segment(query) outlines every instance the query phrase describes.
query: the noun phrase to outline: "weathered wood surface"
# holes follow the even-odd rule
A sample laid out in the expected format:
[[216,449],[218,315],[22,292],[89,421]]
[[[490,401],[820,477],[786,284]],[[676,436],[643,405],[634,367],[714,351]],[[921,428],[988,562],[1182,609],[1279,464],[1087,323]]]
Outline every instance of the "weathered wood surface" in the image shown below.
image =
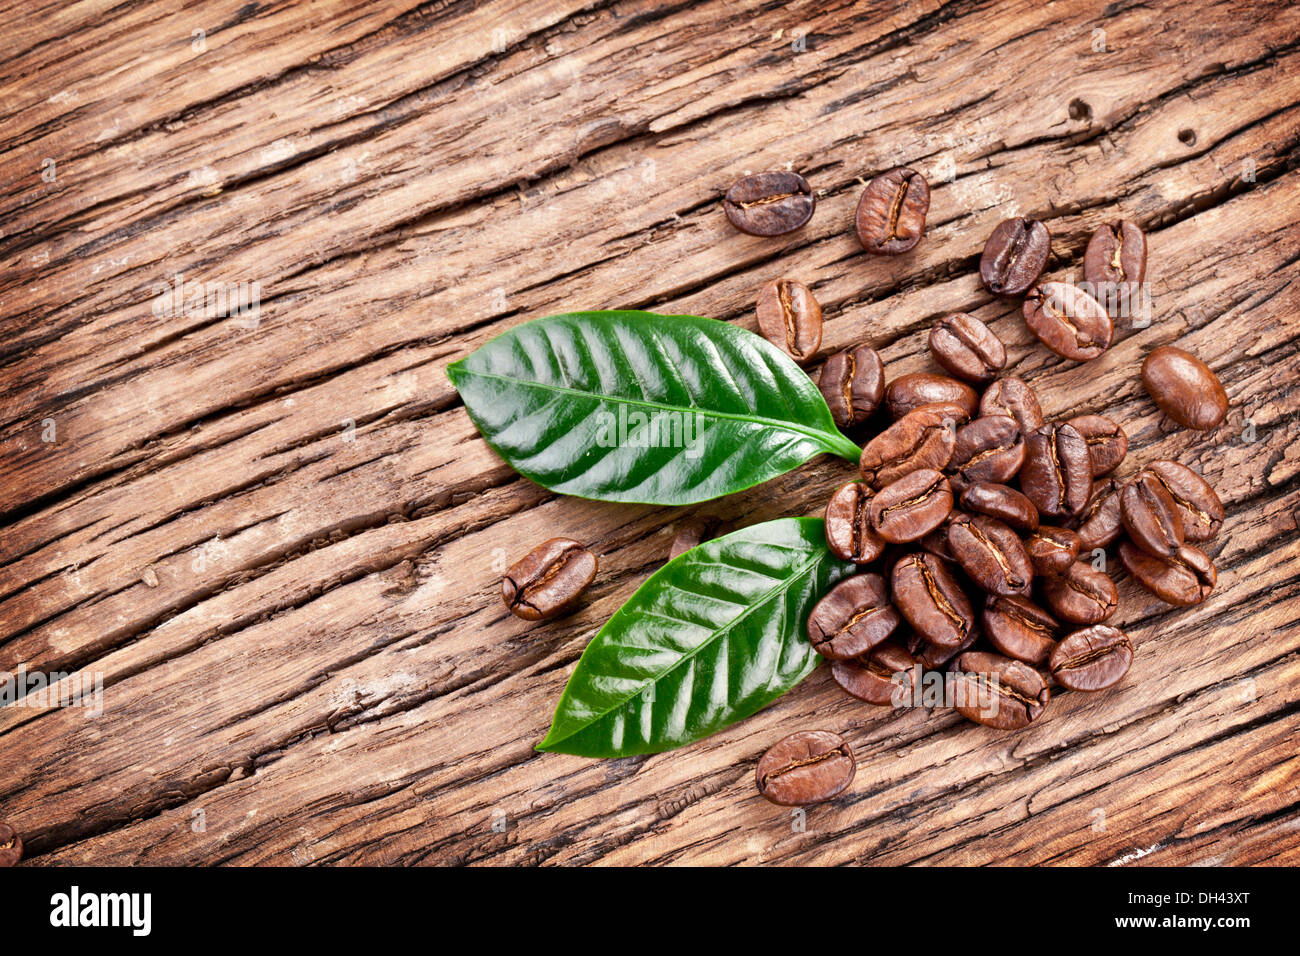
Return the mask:
[[[102,674],[105,710],[0,708],[0,815],[23,833],[32,863],[1295,863],[1300,861],[1300,427],[1300,173],[1300,9],[1289,3],[771,3],[546,2],[257,4],[219,0],[182,11],[155,4],[4,5],[0,18],[0,324],[0,669]],[[882,349],[890,376],[929,367],[924,330],[944,311],[969,310],[992,325],[1051,416],[1097,410],[1126,423],[1132,467],[1161,456],[1193,464],[1219,489],[1230,515],[1215,543],[1220,586],[1202,607],[1170,611],[1122,579],[1120,621],[1140,643],[1131,676],[1108,694],[1060,694],[1040,725],[1005,736],[941,711],[884,712],[846,698],[822,670],[764,713],[687,750],[606,763],[533,752],[573,663],[597,628],[665,557],[676,523],[697,512],[743,523],[817,511],[851,467],[824,458],[752,492],[688,510],[619,506],[558,498],[515,476],[477,437],[444,374],[445,365],[524,318],[576,307],[647,307],[752,323],[756,287],[781,273],[813,284],[827,316],[823,353],[862,341]],[[1077,274],[1090,230],[1120,215],[1148,229],[1155,319],[1148,329],[1121,323],[1114,348],[1086,368],[1055,360],[1033,343],[1014,307],[988,301],[973,267],[991,226],[1012,213],[1042,217],[1054,233],[1052,275]],[[805,833],[753,793],[753,762],[779,735],[812,724],[846,734],[861,764],[851,795],[808,813]],[[583,609],[561,622],[530,626],[505,614],[496,592],[502,558],[559,532],[591,543],[602,569]],[[934,189],[928,236],[912,254],[888,261],[864,257],[848,229],[863,177],[904,162],[927,173]],[[1194,350],[1221,374],[1233,403],[1227,422],[1207,435],[1172,429],[1140,389],[1141,356],[1163,342]],[[716,198],[740,174],[788,164],[809,176],[821,199],[811,224],[783,241],[744,237],[727,226]],[[155,314],[154,287],[178,274],[201,282],[260,282],[260,321]]]

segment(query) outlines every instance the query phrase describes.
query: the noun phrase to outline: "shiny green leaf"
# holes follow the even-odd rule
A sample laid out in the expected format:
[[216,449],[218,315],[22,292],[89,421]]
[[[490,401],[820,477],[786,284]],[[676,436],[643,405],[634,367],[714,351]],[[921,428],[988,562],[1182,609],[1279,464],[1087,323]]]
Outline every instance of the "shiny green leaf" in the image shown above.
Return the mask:
[[839,432],[817,387],[789,357],[761,337],[729,323],[692,316],[672,316],[634,311],[564,313],[531,321],[505,332],[447,370],[483,438],[515,469],[538,484],[561,493],[602,500],[672,505],[695,503],[742,490],[789,471],[819,453],[835,453],[856,463],[861,450]]
[[834,559],[826,546],[822,519],[789,518],[763,523],[699,545],[674,559],[650,577],[590,642],[562,694],[549,733],[537,748],[592,757],[617,757],[662,751],[696,741],[756,712],[799,683],[816,665],[818,657],[806,637],[805,624],[811,605],[836,582],[854,571],[854,565]]

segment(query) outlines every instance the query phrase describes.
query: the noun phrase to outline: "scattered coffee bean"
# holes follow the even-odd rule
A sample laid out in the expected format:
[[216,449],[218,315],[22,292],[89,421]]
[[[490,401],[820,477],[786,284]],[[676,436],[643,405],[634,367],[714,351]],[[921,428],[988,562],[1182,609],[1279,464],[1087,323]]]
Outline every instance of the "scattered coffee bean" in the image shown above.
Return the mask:
[[854,697],[876,705],[889,706],[894,702],[896,693],[910,698],[915,678],[914,669],[917,663],[906,649],[891,639],[882,643],[863,656],[855,659],[831,662],[831,675],[838,685]]
[[785,234],[800,228],[810,220],[815,208],[815,196],[810,186],[802,176],[787,170],[761,173],[743,178],[731,186],[722,203],[727,217],[734,227],[748,234],[767,237]]
[[1031,387],[1018,377],[1008,376],[997,380],[985,390],[980,402],[979,415],[983,417],[1000,415],[1013,418],[1018,424],[1022,434],[1026,435],[1042,427],[1045,423],[1037,397]]
[[838,488],[829,501],[825,517],[825,529],[829,549],[839,559],[864,564],[875,561],[883,552],[887,542],[877,534],[870,524],[870,504],[875,494],[868,484],[861,482],[850,482]]
[[758,763],[756,772],[758,793],[771,802],[781,806],[801,806],[823,802],[834,797],[846,789],[852,780],[856,769],[853,754],[847,743],[838,735],[825,731],[800,731],[784,738],[765,753]]
[[955,404],[964,410],[964,421],[974,416],[978,403],[978,396],[968,385],[950,377],[928,373],[910,373],[899,377],[888,384],[885,390],[884,401],[892,417],[897,419],[923,405],[939,403]]
[[1142,365],[1141,376],[1145,389],[1161,410],[1170,418],[1183,427],[1201,430],[1214,428],[1225,419],[1229,403],[1225,389],[1218,378],[1204,362],[1184,350],[1169,346],[1162,346],[1149,353]]
[[822,311],[812,292],[802,283],[787,278],[768,281],[759,291],[757,308],[757,322],[760,333],[770,342],[787,353],[797,362],[805,362],[813,357],[820,345],[822,336]]
[[1022,729],[1041,716],[1050,699],[1050,691],[1042,675],[1022,662],[988,652],[968,651],[958,657],[954,668],[955,692],[959,697],[958,711],[970,720],[1001,731]]
[[1045,663],[1057,646],[1054,636],[1059,626],[1058,622],[1047,612],[1022,595],[1001,596],[990,595],[981,614],[984,631],[998,651],[1011,658],[1036,666]]
[[1087,504],[1092,484],[1092,466],[1087,442],[1080,433],[1067,423],[1052,423],[1026,435],[1024,463],[1019,472],[1020,488],[1043,516],[1057,518],[1081,513]]
[[1076,561],[1059,576],[1045,579],[1043,589],[1043,597],[1052,613],[1060,619],[1074,623],[1087,625],[1099,623],[1114,613],[1118,605],[1118,594],[1114,584],[1107,574],[1096,569],[1089,563]]
[[1120,294],[1131,296],[1144,278],[1147,255],[1145,236],[1139,227],[1129,221],[1121,220],[1097,228],[1087,246],[1084,258],[1084,277],[1091,287],[1093,295],[1101,301],[1109,303],[1116,300]]
[[1038,511],[1025,495],[1003,484],[980,481],[970,485],[959,495],[962,508],[998,519],[1022,532],[1033,532],[1039,525]]
[[883,255],[898,255],[910,251],[922,238],[930,201],[929,187],[923,176],[911,169],[900,167],[873,178],[866,187],[856,209],[854,223],[858,239],[868,253]]
[[1089,448],[1093,477],[1103,476],[1114,470],[1123,460],[1126,455],[1128,446],[1127,436],[1120,426],[1105,416],[1088,414],[1069,419],[1067,423],[1076,429],[1085,439]]
[[881,358],[874,349],[865,346],[834,354],[824,363],[818,379],[818,386],[839,429],[848,429],[860,425],[876,410],[882,400],[884,389],[884,373]]
[[862,573],[846,578],[829,591],[814,607],[808,618],[807,631],[812,646],[822,656],[832,659],[849,659],[865,653],[888,637],[899,624],[899,614],[890,603],[888,589],[882,575],[871,573]]
[[985,288],[991,293],[1000,297],[1013,298],[1023,296],[1037,281],[1046,266],[1050,253],[1050,234],[1042,222],[1020,218],[1004,220],[996,227],[985,245],[980,262],[980,277]]
[[1040,525],[1026,540],[1026,549],[1035,573],[1041,576],[1057,576],[1064,573],[1076,560],[1080,552],[1081,543],[1079,536],[1075,532],[1065,528],[1045,525]]
[[1193,545],[1184,545],[1173,557],[1165,558],[1156,556],[1124,540],[1118,550],[1122,565],[1134,580],[1145,589],[1167,603],[1176,606],[1196,605],[1209,596],[1217,582],[1217,570],[1209,557]]
[[552,618],[569,611],[596,575],[597,557],[575,540],[558,537],[544,542],[509,568],[502,583],[502,598],[507,608],[519,618],[530,621]]
[[1022,467],[1025,458],[1026,446],[1014,418],[998,415],[978,418],[958,429],[949,468],[955,472],[954,487],[962,489],[975,482],[1005,483],[1014,478]]
[[1175,461],[1159,460],[1148,464],[1144,470],[1152,474],[1161,481],[1179,509],[1187,541],[1196,542],[1208,540],[1216,535],[1221,527],[1224,517],[1223,506],[1217,494],[1204,478],[1189,468]]
[[7,868],[16,866],[21,860],[23,855],[23,842],[20,836],[6,823],[0,821],[0,868]]
[[996,519],[983,515],[965,516],[950,523],[948,529],[949,547],[959,565],[976,584],[985,591],[997,595],[1026,594],[1029,590],[1033,575],[1030,560],[1019,537],[1011,527]]
[[895,564],[891,576],[891,592],[895,606],[916,631],[929,643],[945,647],[956,647],[973,635],[974,613],[967,597],[944,561],[928,553],[919,552],[904,556]]
[[959,408],[945,404],[923,406],[906,414],[866,443],[859,461],[859,469],[865,480],[878,490],[915,470],[926,468],[941,469],[947,466],[952,456],[956,431],[955,415],[960,414]]
[[876,494],[869,506],[871,524],[878,534],[888,542],[899,543],[914,541],[940,525],[952,509],[953,497],[948,479],[939,471],[932,469],[919,469],[893,482]]
[[1006,352],[1003,343],[983,322],[965,313],[954,313],[936,322],[929,335],[929,347],[937,363],[953,375],[968,382],[982,384],[990,383],[1006,365]]
[[1182,521],[1172,497],[1163,484],[1153,473],[1144,471],[1123,487],[1120,496],[1122,522],[1133,544],[1154,555],[1167,558],[1176,554],[1185,542]]
[[1065,637],[1051,654],[1049,665],[1052,676],[1061,686],[1078,691],[1098,691],[1114,685],[1128,672],[1133,656],[1133,647],[1128,635],[1116,628],[1104,625],[1096,625],[1076,632]]
[[1097,358],[1110,346],[1114,329],[1110,316],[1095,299],[1076,287],[1065,283],[1048,282],[1034,287],[1029,293],[1023,305],[1024,320],[1029,328],[1042,343],[1059,356],[1081,362]]
[[716,518],[711,516],[697,516],[682,523],[675,534],[670,550],[669,561],[713,537],[720,525],[720,521]]
[[1120,499],[1123,484],[1109,477],[1094,482],[1087,504],[1080,514],[1077,529],[1080,553],[1088,552],[1098,548],[1104,548],[1113,542],[1123,529]]

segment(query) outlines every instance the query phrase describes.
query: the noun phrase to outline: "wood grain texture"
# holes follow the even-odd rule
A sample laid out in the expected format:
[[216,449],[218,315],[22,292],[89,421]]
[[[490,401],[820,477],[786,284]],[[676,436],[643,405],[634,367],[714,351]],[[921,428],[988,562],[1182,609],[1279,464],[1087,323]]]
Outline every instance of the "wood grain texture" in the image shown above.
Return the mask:
[[[468,863],[1295,864],[1300,848],[1300,330],[1300,8],[1283,0],[1169,2],[728,2],[211,2],[183,9],[163,3],[0,6],[0,669],[100,674],[104,714],[52,707],[0,707],[0,815],[23,834],[30,863]],[[1121,623],[1139,644],[1131,675],[1104,695],[1059,694],[1040,723],[1012,736],[971,725],[951,711],[882,712],[845,697],[822,669],[768,710],[698,745],[653,757],[601,762],[534,751],[574,662],[593,633],[666,557],[676,526],[700,513],[738,524],[818,512],[852,466],[825,457],[747,493],[692,508],[662,509],[561,499],[514,475],[477,436],[445,375],[445,366],[525,318],[576,308],[646,308],[724,318],[751,329],[757,286],[781,274],[809,283],[827,315],[821,355],[862,342],[882,350],[888,376],[933,369],[924,337],[937,316],[962,309],[990,324],[1052,418],[1097,411],[1125,423],[1130,468],[1163,457],[1198,468],[1220,492],[1229,516],[1210,550],[1220,567],[1218,589],[1201,607],[1170,610],[1120,576]],[[1121,320],[1112,349],[1086,367],[1058,360],[1035,343],[1013,305],[990,301],[977,282],[977,256],[994,224],[1012,214],[1041,217],[1053,232],[1052,278],[1078,277],[1091,230],[1121,216],[1148,231],[1154,321],[1143,329]],[[780,735],[812,725],[843,733],[860,760],[846,797],[809,811],[804,828],[754,794],[754,761]],[[598,551],[602,570],[579,612],[533,626],[507,615],[496,592],[501,571],[531,543],[563,533]],[[926,173],[933,191],[927,236],[912,254],[888,260],[865,257],[849,226],[865,178],[900,163]],[[1222,377],[1233,407],[1210,433],[1175,430],[1140,388],[1141,357],[1161,343],[1196,352]],[[772,241],[735,233],[717,205],[724,188],[744,173],[791,166],[818,190],[818,212],[804,230]],[[260,283],[258,320],[156,310],[157,289],[179,274],[193,283]]]

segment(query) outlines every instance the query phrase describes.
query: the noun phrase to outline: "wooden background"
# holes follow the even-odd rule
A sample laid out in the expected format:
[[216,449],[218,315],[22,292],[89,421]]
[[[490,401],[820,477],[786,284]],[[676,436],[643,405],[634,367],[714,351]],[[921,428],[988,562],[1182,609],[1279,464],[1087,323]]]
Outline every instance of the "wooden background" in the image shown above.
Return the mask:
[[[391,2],[46,3],[3,1],[0,23],[0,671],[88,671],[104,678],[103,716],[72,708],[0,708],[0,815],[25,836],[30,863],[317,863],[1300,863],[1300,426],[1300,6],[1274,2],[691,2],[507,0],[490,4]],[[1109,694],[1061,694],[1031,730],[1003,735],[942,711],[888,712],[847,698],[822,669],[766,712],[691,748],[607,762],[533,752],[575,660],[598,627],[666,557],[676,525],[697,512],[741,524],[819,511],[852,466],[826,457],[751,492],[689,510],[609,505],[555,497],[513,474],[477,436],[444,373],[445,365],[526,318],[574,308],[636,307],[710,315],[752,328],[757,286],[781,274],[812,285],[827,314],[823,354],[862,342],[882,349],[889,375],[930,368],[924,333],[941,313],[966,309],[992,325],[1051,416],[1100,411],[1123,421],[1133,444],[1125,470],[1164,456],[1200,469],[1222,494],[1229,517],[1213,547],[1220,587],[1202,607],[1172,611],[1121,578],[1119,617],[1140,646],[1130,676]],[[1148,231],[1154,320],[1145,330],[1121,322],[1114,348],[1086,367],[1055,359],[1031,340],[1014,306],[991,302],[977,284],[976,258],[995,222],[1016,213],[1044,219],[1054,235],[1051,277],[1076,276],[1090,231],[1121,215]],[[860,757],[852,792],[807,814],[805,829],[754,793],[754,761],[779,736],[809,726],[842,732]],[[530,626],[503,611],[499,572],[535,542],[558,533],[581,539],[600,555],[601,571],[582,610],[559,622]],[[849,229],[864,178],[899,163],[923,170],[934,187],[927,236],[912,254],[889,260],[864,256]],[[1164,342],[1194,350],[1221,375],[1233,403],[1226,423],[1208,434],[1174,430],[1140,389],[1140,359]],[[741,174],[788,165],[809,177],[821,200],[810,225],[782,240],[745,237],[728,226],[717,198]],[[260,282],[259,320],[156,313],[156,286],[179,274],[196,283]]]

